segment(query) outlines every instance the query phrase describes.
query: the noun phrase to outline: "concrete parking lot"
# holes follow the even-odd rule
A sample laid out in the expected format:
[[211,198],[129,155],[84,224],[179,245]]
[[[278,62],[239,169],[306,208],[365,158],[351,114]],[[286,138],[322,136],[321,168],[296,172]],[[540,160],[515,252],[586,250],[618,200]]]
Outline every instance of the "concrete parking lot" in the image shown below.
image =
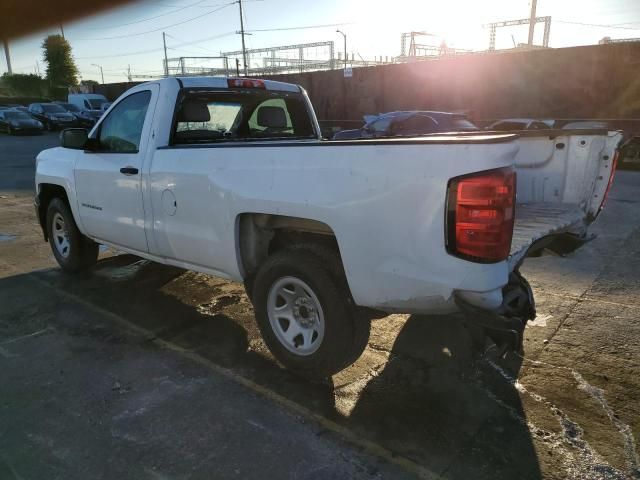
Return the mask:
[[522,270],[534,288],[539,316],[526,328],[525,357],[502,360],[475,351],[463,317],[393,315],[374,321],[368,349],[357,363],[325,383],[310,384],[279,368],[259,337],[252,310],[241,285],[105,251],[92,275],[66,276],[57,267],[36,223],[32,202],[34,159],[39,150],[58,144],[57,134],[32,137],[0,137],[0,362],[4,368],[0,388],[0,479],[147,478],[151,479],[250,478],[640,479],[640,320],[640,172],[618,172],[606,209],[591,230],[599,237],[567,257],[549,256],[528,259]]

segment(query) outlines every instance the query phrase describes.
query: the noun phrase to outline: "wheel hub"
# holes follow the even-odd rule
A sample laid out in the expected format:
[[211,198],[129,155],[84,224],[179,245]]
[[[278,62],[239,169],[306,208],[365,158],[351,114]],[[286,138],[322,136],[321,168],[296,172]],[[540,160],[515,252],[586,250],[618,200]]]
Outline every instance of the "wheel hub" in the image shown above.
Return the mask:
[[276,280],[272,285],[269,291],[267,301],[267,311],[271,327],[278,341],[289,351],[301,356],[312,355],[320,346],[324,337],[324,314],[317,296],[307,283],[296,277],[288,276]]
[[294,302],[293,311],[294,317],[301,327],[308,328],[314,325],[317,320],[317,316],[316,309],[312,302],[309,298],[299,297]]

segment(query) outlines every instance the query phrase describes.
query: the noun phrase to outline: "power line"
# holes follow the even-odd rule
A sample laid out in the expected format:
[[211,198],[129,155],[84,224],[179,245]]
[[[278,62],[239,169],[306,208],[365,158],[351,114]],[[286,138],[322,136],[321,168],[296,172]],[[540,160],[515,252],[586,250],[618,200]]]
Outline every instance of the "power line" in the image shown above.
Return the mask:
[[577,22],[573,21],[557,20],[552,20],[557,23],[576,25],[586,26],[593,27],[598,27],[614,29],[636,30],[640,30],[640,28],[631,27],[627,27],[619,25],[592,24],[590,23]]
[[[159,18],[164,16],[171,15],[187,8],[189,8],[201,3],[206,0],[198,0],[197,2],[187,5],[165,13],[131,22],[114,25],[106,27],[96,27],[91,30],[102,30],[119,28],[140,23]],[[221,5],[212,5],[209,7],[216,7]]]
[[190,22],[191,21],[199,19],[219,11],[227,7],[232,5],[237,2],[231,2],[224,5],[220,7],[200,15],[173,24],[142,32],[135,33],[110,37],[93,38],[83,39],[77,39],[79,40],[88,41],[107,40],[111,40],[130,37],[143,35],[160,31]]
[[[207,53],[219,53],[215,51],[198,45],[197,45],[194,47],[197,48]],[[180,42],[184,42],[184,40],[180,38],[178,38],[172,35],[168,34],[165,35],[170,38],[171,38]]]
[[[161,3],[149,2],[150,3],[154,3],[155,6],[162,8],[170,8],[183,7],[180,5],[174,5]],[[214,4],[210,5],[194,5],[191,7],[204,8],[210,8],[215,7],[220,5],[222,4]],[[246,3],[253,2],[263,1],[265,0],[242,0]],[[187,6],[183,8],[192,8]]]
[[[122,53],[107,55],[98,56],[80,57],[75,57],[76,60],[88,60],[108,58],[113,58],[127,56],[132,56],[158,52],[163,50],[163,46],[158,48],[156,48],[133,52],[127,53]],[[186,46],[205,41],[213,40],[229,36],[235,35],[235,32],[229,32],[209,37],[195,40],[175,45],[174,44],[174,48],[178,48],[182,46]]]
[[343,26],[347,25],[351,25],[353,23],[337,23],[335,24],[328,24],[316,25],[293,27],[272,28],[268,29],[257,29],[247,30],[244,32],[251,32],[249,33],[260,32],[286,31],[293,30],[301,30],[308,29],[325,28]]

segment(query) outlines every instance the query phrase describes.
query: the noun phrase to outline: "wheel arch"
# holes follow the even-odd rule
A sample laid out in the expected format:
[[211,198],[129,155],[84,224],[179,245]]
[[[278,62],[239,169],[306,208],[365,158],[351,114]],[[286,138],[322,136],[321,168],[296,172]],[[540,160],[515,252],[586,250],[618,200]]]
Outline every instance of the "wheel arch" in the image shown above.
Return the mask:
[[68,194],[66,190],[62,185],[49,183],[38,184],[38,192],[36,198],[36,208],[38,220],[43,232],[44,242],[48,241],[48,235],[46,221],[47,210],[50,202],[55,198],[61,198],[69,204],[73,215],[73,209],[70,203]]
[[306,243],[320,244],[334,251],[342,263],[340,250],[334,230],[325,223],[314,219],[273,214],[247,212],[239,215],[236,224],[236,245],[239,267],[242,276],[246,279],[254,275],[260,266],[270,254],[292,245]]

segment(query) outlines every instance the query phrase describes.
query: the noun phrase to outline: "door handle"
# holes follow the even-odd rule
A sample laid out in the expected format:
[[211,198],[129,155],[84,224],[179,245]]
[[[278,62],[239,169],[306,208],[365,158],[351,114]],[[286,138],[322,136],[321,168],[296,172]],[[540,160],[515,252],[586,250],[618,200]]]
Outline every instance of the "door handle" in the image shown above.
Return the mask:
[[129,166],[121,168],[120,167],[120,172],[125,175],[134,175],[138,174],[139,171],[138,168],[137,168]]

